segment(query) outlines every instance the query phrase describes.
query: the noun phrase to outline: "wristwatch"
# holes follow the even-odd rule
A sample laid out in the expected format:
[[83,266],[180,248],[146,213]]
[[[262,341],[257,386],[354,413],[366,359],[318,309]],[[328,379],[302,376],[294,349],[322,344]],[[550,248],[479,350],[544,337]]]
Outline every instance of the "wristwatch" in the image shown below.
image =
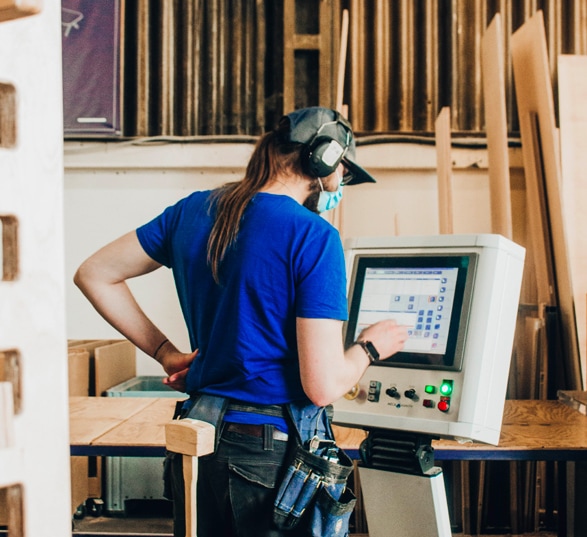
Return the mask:
[[354,343],[361,346],[369,358],[370,362],[374,362],[380,360],[380,355],[379,353],[371,341],[362,341],[358,340]]

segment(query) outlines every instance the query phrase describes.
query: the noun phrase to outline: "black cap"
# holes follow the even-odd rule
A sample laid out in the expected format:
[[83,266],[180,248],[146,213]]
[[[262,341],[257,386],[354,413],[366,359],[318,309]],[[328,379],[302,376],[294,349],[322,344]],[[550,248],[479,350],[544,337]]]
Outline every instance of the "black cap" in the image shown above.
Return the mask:
[[356,150],[354,137],[350,123],[340,114],[332,109],[320,107],[310,107],[297,110],[287,115],[290,125],[289,142],[293,142],[310,145],[319,137],[331,138],[340,144],[344,149],[342,161],[352,177],[345,185],[354,185],[368,182],[375,183],[376,179],[356,162]]

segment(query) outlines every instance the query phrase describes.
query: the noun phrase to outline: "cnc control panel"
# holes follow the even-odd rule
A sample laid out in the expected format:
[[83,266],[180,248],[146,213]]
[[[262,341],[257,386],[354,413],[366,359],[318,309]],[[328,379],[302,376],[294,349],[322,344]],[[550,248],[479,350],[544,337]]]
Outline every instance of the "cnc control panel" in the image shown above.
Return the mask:
[[525,252],[523,248],[501,236],[484,234],[360,239],[347,243],[346,248],[349,283],[349,319],[345,327],[345,346],[351,346],[364,328],[380,319],[391,318],[408,327],[409,337],[402,351],[372,364],[358,384],[334,405],[334,422],[341,425],[423,432],[431,435],[498,443],[515,328]]

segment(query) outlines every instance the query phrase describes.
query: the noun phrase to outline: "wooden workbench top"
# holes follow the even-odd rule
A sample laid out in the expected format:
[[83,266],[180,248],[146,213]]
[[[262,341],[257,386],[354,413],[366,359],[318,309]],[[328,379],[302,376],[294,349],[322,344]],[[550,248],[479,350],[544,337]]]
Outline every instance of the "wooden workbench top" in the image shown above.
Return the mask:
[[[433,442],[437,459],[464,458],[516,457],[515,452],[531,453],[532,458],[539,459],[548,451],[548,458],[576,458],[577,452],[581,451],[581,457],[587,457],[587,417],[560,401],[508,400],[505,405],[500,441],[498,446],[472,442],[461,443],[453,440],[437,440]],[[96,451],[103,449],[104,454],[111,448],[129,449],[136,448],[163,449],[165,444],[164,426],[172,417],[177,398],[117,397],[71,397],[70,402],[70,443],[79,449],[90,446]],[[346,450],[356,450],[367,434],[361,429],[333,426],[338,445]]]

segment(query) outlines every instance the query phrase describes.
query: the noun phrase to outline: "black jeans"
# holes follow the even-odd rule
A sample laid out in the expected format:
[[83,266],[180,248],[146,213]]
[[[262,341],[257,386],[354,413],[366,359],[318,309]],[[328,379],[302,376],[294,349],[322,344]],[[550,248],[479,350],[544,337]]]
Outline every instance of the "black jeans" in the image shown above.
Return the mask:
[[[223,430],[216,452],[212,455],[200,458],[198,470],[197,507],[197,519],[198,537],[301,537],[308,534],[302,530],[290,531],[282,531],[275,528],[272,521],[273,505],[279,484],[289,459],[288,454],[289,442],[273,440],[273,449],[264,449],[264,439]],[[184,499],[183,482],[181,471],[181,456],[176,456],[173,463],[175,516],[174,529],[174,537],[185,537],[185,520],[182,507]]]

